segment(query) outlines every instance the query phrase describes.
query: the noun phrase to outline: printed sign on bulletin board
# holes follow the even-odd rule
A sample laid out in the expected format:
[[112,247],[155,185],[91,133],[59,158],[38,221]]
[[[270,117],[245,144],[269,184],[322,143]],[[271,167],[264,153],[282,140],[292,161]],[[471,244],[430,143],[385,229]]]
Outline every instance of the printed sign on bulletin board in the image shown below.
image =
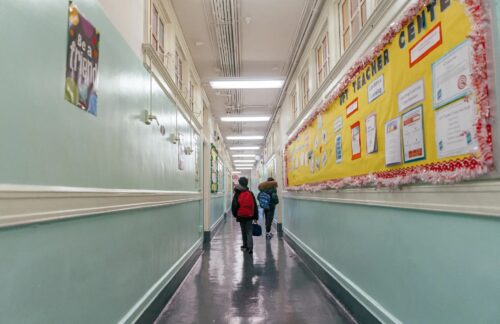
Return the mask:
[[94,115],[97,115],[97,95],[98,73],[100,33],[87,18],[86,19],[75,5],[69,2],[68,27],[65,93],[65,99],[80,108]]
[[355,63],[327,101],[313,113],[311,117],[288,142],[284,158],[288,190],[311,190],[363,186],[397,186],[416,182],[447,183],[474,178],[493,170],[493,161],[490,116],[490,104],[487,75],[494,72],[487,65],[486,48],[489,23],[482,0],[461,1],[457,0],[441,1],[418,0],[382,35],[378,44]]

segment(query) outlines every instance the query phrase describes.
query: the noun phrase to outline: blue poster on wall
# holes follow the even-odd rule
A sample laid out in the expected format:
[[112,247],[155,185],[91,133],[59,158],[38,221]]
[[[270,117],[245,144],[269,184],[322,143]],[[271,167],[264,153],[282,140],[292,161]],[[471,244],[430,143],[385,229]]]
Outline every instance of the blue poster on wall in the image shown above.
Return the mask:
[[66,70],[65,99],[79,108],[97,116],[97,93],[98,73],[99,47],[100,33],[81,13],[75,5],[69,2],[68,26],[68,36],[67,51]]

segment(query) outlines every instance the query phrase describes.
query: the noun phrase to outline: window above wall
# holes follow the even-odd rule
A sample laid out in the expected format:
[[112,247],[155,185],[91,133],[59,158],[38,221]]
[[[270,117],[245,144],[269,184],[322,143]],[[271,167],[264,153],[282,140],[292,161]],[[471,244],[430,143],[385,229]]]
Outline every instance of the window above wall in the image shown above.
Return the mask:
[[352,43],[355,38],[366,24],[367,20],[381,0],[339,0],[339,8],[341,24],[341,30],[342,48],[344,52]]
[[317,81],[317,85],[318,89],[323,82],[328,74],[329,70],[329,42],[328,33],[324,32],[316,48],[315,52],[316,60]]
[[179,44],[177,42],[175,53],[175,83],[180,91],[183,92],[184,90],[184,80],[183,76],[184,72],[184,63],[185,59]]
[[301,108],[303,111],[307,105],[309,101],[310,92],[309,79],[309,70],[307,69],[302,73],[300,81],[301,95]]
[[160,6],[153,1],[151,3],[150,26],[150,42],[153,48],[158,55],[162,63],[164,63],[165,56],[166,30],[166,26],[165,22],[168,20],[164,13],[160,10]]

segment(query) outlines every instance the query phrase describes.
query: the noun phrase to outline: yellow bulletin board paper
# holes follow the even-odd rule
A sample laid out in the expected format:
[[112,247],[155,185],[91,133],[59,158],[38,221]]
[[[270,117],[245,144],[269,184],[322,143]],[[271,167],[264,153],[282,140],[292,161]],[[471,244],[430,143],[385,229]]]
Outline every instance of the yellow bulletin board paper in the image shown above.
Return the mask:
[[[466,4],[461,1],[421,1],[410,8],[399,22],[391,26],[374,51],[357,62],[326,104],[322,106],[288,143],[285,152],[286,181],[288,190],[316,190],[349,186],[380,185],[398,185],[420,181],[434,183],[452,182],[472,178],[485,173],[493,168],[488,92],[487,88],[478,85],[486,82],[486,66],[484,29],[487,25],[484,20],[484,14],[471,14],[478,4],[482,9],[481,0],[471,0]],[[416,147],[420,158],[401,158],[401,163],[386,165],[386,122],[399,118],[405,133],[405,141],[401,132],[401,154]],[[417,108],[422,110],[417,117],[422,118],[423,138],[422,142],[422,130],[418,124],[403,125],[403,115]],[[367,135],[366,120],[375,115],[375,131],[372,124],[368,130],[370,147],[367,147]],[[477,113],[471,121],[467,105]],[[444,109],[449,113],[440,113],[436,123],[436,113]],[[465,108],[459,110],[449,106],[454,104]],[[360,136],[360,149],[354,137]]]

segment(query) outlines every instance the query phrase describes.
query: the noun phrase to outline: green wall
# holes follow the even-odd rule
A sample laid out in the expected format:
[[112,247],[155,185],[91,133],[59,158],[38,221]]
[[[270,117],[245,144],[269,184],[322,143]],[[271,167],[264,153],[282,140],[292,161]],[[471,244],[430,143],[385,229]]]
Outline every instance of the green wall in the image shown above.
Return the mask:
[[224,206],[224,196],[212,196],[211,199],[211,203],[210,207],[211,211],[210,218],[210,227],[214,226],[221,217],[226,210]]
[[[177,169],[177,147],[161,136],[157,125],[146,126],[142,121],[144,110],[149,108],[150,79],[142,63],[118,32],[107,19],[97,0],[80,0],[74,1],[101,32],[98,112],[96,118],[64,101],[65,64],[68,2],[60,0],[2,0],[0,4],[0,67],[0,82],[2,105],[0,116],[0,184],[45,185],[100,188],[198,191],[199,186],[194,177],[194,155],[186,156],[185,171]],[[190,249],[199,245],[202,228],[202,211],[200,201],[170,206],[113,213],[62,221],[4,229],[0,229],[0,275],[2,282],[0,293],[0,323],[114,323],[122,319],[144,296],[152,297],[151,290],[155,283],[166,283]],[[176,108],[155,83],[152,90],[153,111],[165,126],[168,134],[174,132]],[[190,131],[188,124],[179,114],[179,129],[187,139]]]
[[200,201],[166,207],[124,212],[16,228],[0,230],[0,275],[2,279],[2,288],[0,292],[0,323],[117,323],[172,267],[200,238]]
[[[108,188],[174,190],[193,190],[197,188],[194,177],[194,155],[186,156],[186,169],[180,172],[177,167],[177,147],[159,134],[159,127],[155,125],[147,126],[142,121],[145,110],[149,108],[150,80],[140,58],[136,56],[118,32],[106,18],[96,0],[73,1],[101,32],[101,37],[97,118],[81,110],[64,100],[67,17],[67,1],[47,0],[40,3],[26,0],[5,0],[0,2],[0,36],[3,48],[0,52],[2,101],[2,114],[0,120],[0,149],[3,153],[0,162],[0,183],[51,185]],[[168,134],[175,131],[176,108],[155,83],[153,89],[153,111],[165,126]],[[179,131],[188,139],[189,131],[187,122],[178,114]]]
[[403,323],[496,323],[500,317],[498,302],[500,298],[500,283],[498,276],[500,265],[500,219],[492,218],[367,206],[285,199],[284,228],[297,237],[331,267],[337,270]]

